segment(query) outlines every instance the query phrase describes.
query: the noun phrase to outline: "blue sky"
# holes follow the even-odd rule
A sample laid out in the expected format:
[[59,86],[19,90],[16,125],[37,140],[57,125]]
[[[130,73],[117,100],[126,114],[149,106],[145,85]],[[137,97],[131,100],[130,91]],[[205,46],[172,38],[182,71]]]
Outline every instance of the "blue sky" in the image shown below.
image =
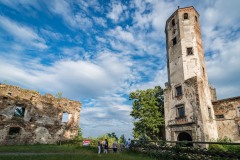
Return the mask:
[[16,1],[0,0],[0,81],[30,89],[37,90],[43,94],[50,93],[54,95],[58,92],[62,92],[64,97],[82,102],[80,123],[84,136],[98,136],[110,132],[115,132],[119,135],[124,134],[129,138],[132,131],[132,120],[129,114],[131,110],[131,103],[128,99],[129,92],[139,89],[152,88],[157,85],[164,87],[164,83],[167,81],[166,64],[165,35],[164,30],[166,20],[178,7],[194,6],[200,14],[201,29],[204,46],[208,77],[210,83],[217,88],[218,98],[226,98],[240,95],[240,24],[240,17],[239,13],[240,1],[236,0],[231,0],[227,2],[223,0],[214,1],[166,0],[134,0],[130,1],[84,0],[67,1],[63,0],[22,0]]

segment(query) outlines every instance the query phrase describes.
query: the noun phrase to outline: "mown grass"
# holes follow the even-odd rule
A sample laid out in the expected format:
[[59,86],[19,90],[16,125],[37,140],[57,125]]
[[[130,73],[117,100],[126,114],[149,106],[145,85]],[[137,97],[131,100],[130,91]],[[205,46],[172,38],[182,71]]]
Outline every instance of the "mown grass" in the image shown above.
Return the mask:
[[97,148],[89,147],[83,147],[75,145],[60,145],[62,146],[54,145],[33,145],[31,146],[0,146],[0,160],[151,160],[151,158],[141,154],[126,152],[114,153],[102,154],[104,153],[98,154],[97,153]]

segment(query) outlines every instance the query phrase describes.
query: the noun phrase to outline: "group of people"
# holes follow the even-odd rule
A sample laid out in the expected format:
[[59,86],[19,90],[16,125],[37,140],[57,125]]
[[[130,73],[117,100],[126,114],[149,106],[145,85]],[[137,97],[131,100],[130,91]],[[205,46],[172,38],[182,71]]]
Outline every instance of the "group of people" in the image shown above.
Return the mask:
[[[98,154],[102,153],[100,152],[108,153],[109,146],[108,141],[106,138],[105,141],[98,141]],[[127,140],[125,146],[124,144],[120,144],[120,149],[122,152],[123,148],[127,148],[128,149],[130,145],[131,142],[129,138],[128,141]],[[119,142],[115,141],[114,142],[112,145],[113,152],[116,153],[118,148],[118,143]]]

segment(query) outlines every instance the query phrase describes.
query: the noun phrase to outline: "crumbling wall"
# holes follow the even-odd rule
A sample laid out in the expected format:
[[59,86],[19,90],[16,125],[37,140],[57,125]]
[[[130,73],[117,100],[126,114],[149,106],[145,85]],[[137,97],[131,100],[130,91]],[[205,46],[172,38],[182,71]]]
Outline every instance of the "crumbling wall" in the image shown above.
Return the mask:
[[[56,98],[50,94],[42,95],[35,91],[28,90],[15,86],[6,85],[0,84],[0,145],[30,144],[34,144],[38,143],[45,144],[53,144],[59,141],[70,140],[77,136],[78,132],[80,114],[81,104],[80,102],[69,100],[65,98]],[[68,113],[68,118],[65,123],[62,121],[63,113]]]
[[213,106],[215,111],[215,118],[217,123],[219,138],[229,137],[232,141],[236,142],[240,142],[240,97],[235,97],[233,98],[232,98],[220,100],[213,102]]

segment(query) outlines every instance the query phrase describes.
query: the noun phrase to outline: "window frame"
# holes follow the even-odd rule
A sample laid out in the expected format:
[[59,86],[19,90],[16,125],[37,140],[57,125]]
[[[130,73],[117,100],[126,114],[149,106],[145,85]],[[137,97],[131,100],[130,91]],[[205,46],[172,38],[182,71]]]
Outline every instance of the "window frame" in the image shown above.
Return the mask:
[[[176,86],[175,87],[175,97],[179,97],[183,95],[183,92],[182,85],[178,85]],[[177,91],[179,91],[178,88],[180,88],[180,92]],[[179,93],[181,94],[178,94]]]
[[[194,47],[186,47],[187,56],[194,55],[193,48]],[[191,50],[191,51],[190,52],[190,50]]]
[[[185,110],[185,105],[184,104],[180,104],[176,106],[176,115],[177,117],[175,118],[182,118],[186,117]],[[180,110],[183,109],[182,111]],[[183,110],[183,115],[182,113]]]

